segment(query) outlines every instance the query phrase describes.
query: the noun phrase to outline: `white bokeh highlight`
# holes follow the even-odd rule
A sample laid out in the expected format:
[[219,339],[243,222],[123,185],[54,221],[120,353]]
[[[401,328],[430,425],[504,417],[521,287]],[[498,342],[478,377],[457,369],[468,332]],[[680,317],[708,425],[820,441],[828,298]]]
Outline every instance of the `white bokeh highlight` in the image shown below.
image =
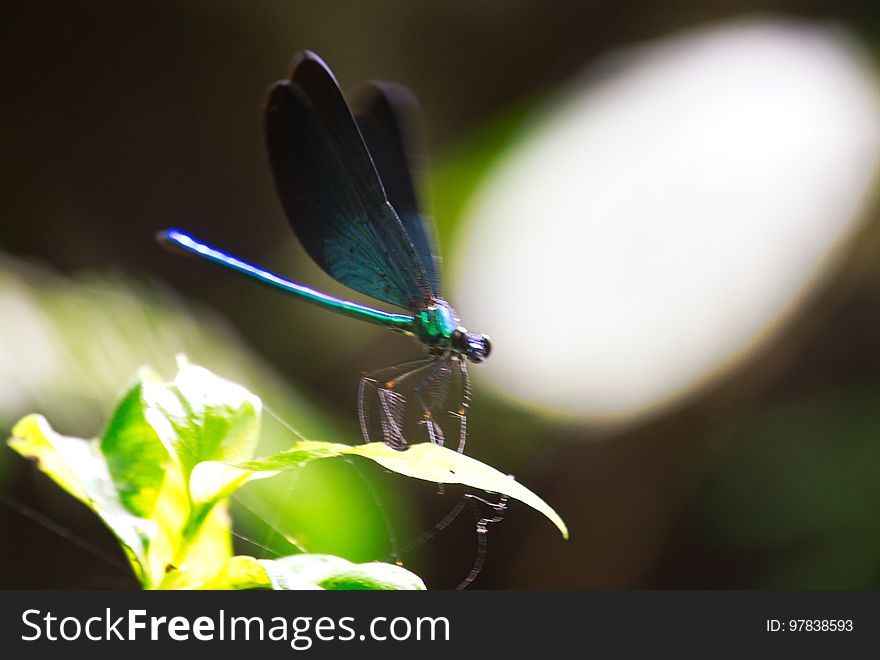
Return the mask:
[[501,160],[469,207],[452,264],[456,308],[471,329],[491,334],[494,354],[476,371],[502,394],[547,413],[600,422],[626,421],[674,402],[743,358],[784,320],[834,266],[837,248],[857,229],[872,191],[880,144],[880,113],[874,78],[850,40],[824,27],[778,22],[750,22],[722,26],[665,40],[611,60],[601,78],[586,78]]

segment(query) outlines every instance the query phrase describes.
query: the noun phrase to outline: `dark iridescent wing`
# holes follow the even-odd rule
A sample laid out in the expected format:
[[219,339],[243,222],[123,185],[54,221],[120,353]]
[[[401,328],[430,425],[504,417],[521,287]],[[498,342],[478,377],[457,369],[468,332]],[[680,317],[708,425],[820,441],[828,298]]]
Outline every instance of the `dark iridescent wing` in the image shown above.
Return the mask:
[[407,88],[394,84],[373,82],[368,85],[357,106],[355,117],[380,178],[388,199],[398,215],[414,247],[421,263],[435,292],[440,292],[440,266],[435,247],[434,229],[428,218],[422,215],[416,176],[422,164],[415,146],[416,137],[413,131],[413,126],[418,110],[417,101]]
[[290,224],[309,255],[334,279],[369,296],[406,309],[419,309],[436,296],[426,272],[406,231],[388,199],[356,123],[330,70],[316,55],[304,51],[294,58],[290,79],[276,83],[270,90],[265,111],[265,132],[270,162],[277,189]]

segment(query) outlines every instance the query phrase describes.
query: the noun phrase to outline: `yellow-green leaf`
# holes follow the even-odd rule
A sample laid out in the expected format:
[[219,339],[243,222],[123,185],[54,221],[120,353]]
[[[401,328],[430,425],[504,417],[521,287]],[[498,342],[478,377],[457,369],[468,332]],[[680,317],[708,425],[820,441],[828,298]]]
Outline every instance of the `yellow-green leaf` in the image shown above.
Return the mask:
[[123,504],[111,478],[107,463],[100,451],[97,441],[64,436],[54,431],[45,418],[39,415],[30,415],[17,422],[7,444],[23,456],[37,461],[39,468],[65,490],[94,510],[127,550],[127,555],[138,577],[143,580],[148,572],[146,554],[150,539],[156,532],[155,524],[131,513]]
[[545,501],[513,478],[475,459],[433,443],[421,443],[413,445],[403,451],[394,450],[383,443],[373,443],[351,446],[343,444],[314,441],[300,441],[290,449],[266,458],[242,463],[235,466],[242,472],[235,472],[237,485],[241,485],[250,478],[264,471],[273,472],[298,467],[312,460],[344,455],[358,455],[374,461],[386,468],[403,475],[436,483],[466,485],[486,491],[502,494],[525,503],[546,516],[557,527],[564,538],[568,539],[568,529],[561,517]]

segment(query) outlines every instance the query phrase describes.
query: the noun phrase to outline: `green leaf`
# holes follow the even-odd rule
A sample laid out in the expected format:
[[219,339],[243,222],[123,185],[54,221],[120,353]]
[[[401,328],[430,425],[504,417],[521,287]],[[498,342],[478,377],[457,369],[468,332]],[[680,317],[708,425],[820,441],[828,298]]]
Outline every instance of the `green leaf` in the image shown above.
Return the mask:
[[315,584],[326,590],[426,590],[424,582],[416,575],[400,566],[381,562],[373,562],[356,564],[332,555],[309,554],[300,554],[274,560],[273,565],[282,567],[287,574]]
[[[146,419],[143,392],[143,382],[139,382],[131,388],[116,407],[101,437],[100,448],[122,501],[130,511],[142,517],[150,517],[167,477],[172,457],[160,440],[155,430]],[[145,371],[141,372],[142,380],[152,377]]]
[[111,477],[109,467],[99,449],[98,442],[63,436],[54,431],[46,420],[41,415],[30,415],[17,422],[8,444],[23,456],[37,461],[39,468],[70,494],[93,509],[122,544],[137,575],[143,581],[147,579],[147,547],[150,539],[155,533],[155,523],[132,514],[122,502]]
[[256,472],[242,469],[234,465],[212,461],[204,461],[195,466],[190,477],[190,492],[193,503],[197,505],[210,505],[212,502],[230,497],[239,488],[249,481],[275,476],[280,470]]
[[163,384],[150,379],[143,379],[143,397],[146,418],[156,431],[169,452],[177,458],[187,481],[193,468],[200,462],[208,460],[231,462],[245,461],[252,457],[259,438],[261,407],[260,399],[243,387],[219,377],[202,367],[191,365],[182,356],[179,360],[180,369],[173,384]]
[[258,440],[261,405],[260,399],[240,386],[218,377],[204,368],[191,365],[182,357],[178,357],[179,370],[173,383],[164,383],[150,370],[141,370],[140,379],[118,405],[102,436],[101,445],[122,501],[131,512],[154,523],[153,531],[146,543],[144,586],[181,587],[207,579],[231,556],[230,523],[224,507],[214,510],[221,498],[218,492],[207,494],[193,507],[188,482],[193,468],[206,458],[221,460],[243,460],[251,457]]
[[198,477],[212,473],[222,473],[226,483],[242,485],[251,478],[260,478],[267,472],[271,473],[300,467],[313,460],[348,455],[358,455],[374,461],[388,469],[403,475],[437,483],[466,485],[486,491],[503,494],[527,504],[544,515],[555,524],[564,538],[568,539],[568,530],[560,516],[541,498],[509,476],[477,460],[433,443],[421,443],[413,445],[403,451],[397,451],[380,442],[353,446],[336,443],[313,441],[300,441],[292,448],[269,457],[234,465],[219,466],[204,462],[199,468],[205,472]]
[[[140,382],[133,387],[116,408],[102,436],[101,449],[108,461],[113,478],[124,502],[132,512],[142,516],[152,515],[156,500],[171,471],[177,471],[187,487],[191,472],[202,460],[241,461],[251,458],[259,437],[261,400],[244,388],[216,376],[204,368],[191,365],[180,357],[180,369],[174,383],[163,383],[150,371],[141,369]],[[218,497],[204,491],[204,482],[197,500],[204,502]],[[217,489],[222,490],[223,484],[214,479]]]
[[[184,357],[178,357],[179,370],[173,383],[163,383],[149,373],[142,373],[139,400],[143,418],[171,459],[171,465],[165,465],[166,484],[182,483],[186,501],[182,503],[178,493],[170,493],[160,529],[167,532],[168,542],[150,558],[151,574],[156,578],[161,570],[160,586],[164,588],[183,588],[210,578],[222,564],[231,558],[231,523],[222,500],[233,491],[215,479],[211,482],[215,489],[205,493],[204,481],[198,498],[193,499],[190,478],[193,471],[203,460],[234,461],[251,458],[259,438],[261,400],[245,388],[215,375],[206,369],[189,364]],[[135,473],[141,469],[135,459],[128,469]],[[162,514],[161,507],[156,507],[157,516]],[[135,443],[131,448],[138,449],[142,446]]]
[[116,407],[101,437],[100,447],[121,500],[129,511],[150,524],[151,533],[145,537],[142,582],[144,587],[150,588],[166,579],[167,568],[174,565],[181,534],[191,511],[184,475],[178,463],[163,443],[148,417],[149,408],[145,401],[144,390],[149,387],[158,387],[157,376],[146,370],[140,370],[140,381],[131,388]]
[[357,564],[336,556],[320,554],[298,554],[274,560],[260,560],[247,556],[238,556],[231,558],[211,581],[201,585],[200,589],[251,589],[306,590],[324,589],[331,590],[426,590],[423,581],[414,574],[400,566],[377,562]]
[[[65,437],[54,432],[44,418],[33,416],[23,419],[14,429],[10,445],[24,455],[39,460],[41,469],[66,490],[95,510],[123,544],[144,587],[181,588],[208,580],[232,557],[230,521],[223,498],[235,490],[216,478],[201,482],[198,500],[191,499],[188,479],[193,469],[203,460],[238,461],[250,459],[258,440],[261,400],[240,386],[220,378],[179,358],[180,368],[174,383],[163,383],[151,371],[141,370],[140,379],[118,404],[99,441]],[[206,493],[206,484],[214,489]]]

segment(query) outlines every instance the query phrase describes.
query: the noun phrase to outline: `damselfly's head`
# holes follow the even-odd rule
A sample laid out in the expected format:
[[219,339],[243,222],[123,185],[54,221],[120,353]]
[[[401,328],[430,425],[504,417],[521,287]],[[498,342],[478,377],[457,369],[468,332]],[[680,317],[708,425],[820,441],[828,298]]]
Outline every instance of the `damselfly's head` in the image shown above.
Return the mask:
[[466,357],[470,362],[477,363],[483,362],[490,355],[491,345],[487,335],[471,333],[466,329],[458,324],[459,320],[455,312],[446,301],[437,299],[430,305],[419,311],[414,320],[414,334],[435,354],[442,355],[451,351],[454,355]]
[[464,327],[459,327],[452,333],[451,340],[451,346],[456,353],[465,356],[471,363],[481,363],[487,359],[491,351],[491,343],[489,337],[484,334],[469,333]]

